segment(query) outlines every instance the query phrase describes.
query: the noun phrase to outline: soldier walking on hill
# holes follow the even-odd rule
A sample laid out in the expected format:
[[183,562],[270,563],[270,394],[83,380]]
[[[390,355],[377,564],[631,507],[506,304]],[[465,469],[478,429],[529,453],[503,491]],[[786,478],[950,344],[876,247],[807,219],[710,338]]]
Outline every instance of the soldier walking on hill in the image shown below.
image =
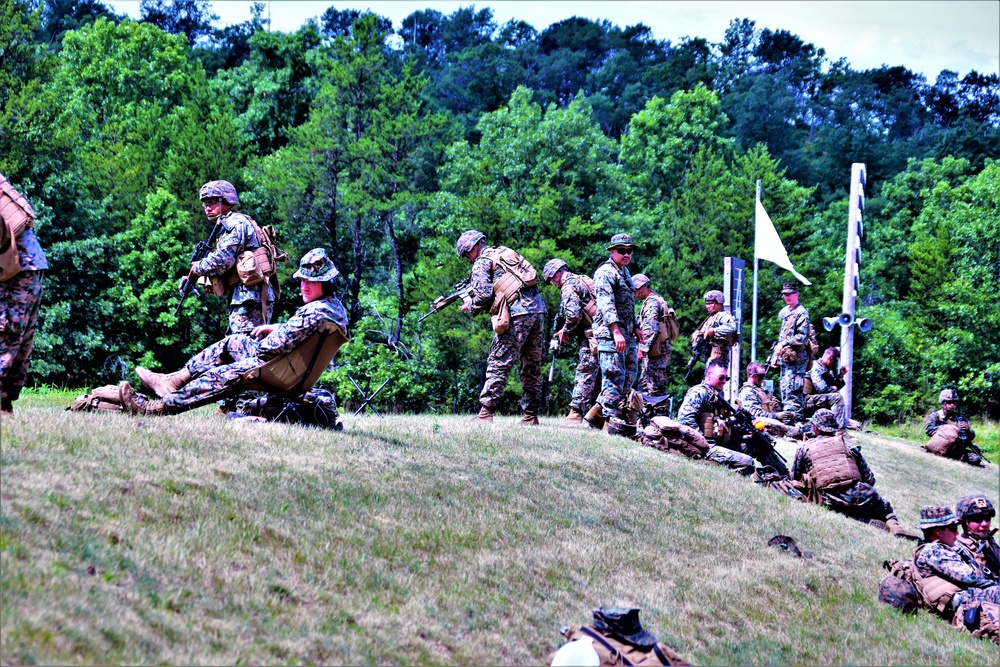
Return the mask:
[[462,234],[456,244],[457,255],[472,264],[471,280],[473,295],[471,301],[464,301],[460,310],[474,314],[489,310],[495,334],[487,362],[486,379],[480,395],[481,410],[472,420],[491,422],[515,360],[520,356],[520,377],[523,393],[521,404],[523,410],[522,425],[537,425],[542,396],[541,366],[544,355],[544,317],[547,309],[537,286],[538,279],[535,269],[517,252],[504,246],[487,246],[485,234],[470,229]]
[[805,401],[803,391],[806,375],[811,356],[809,345],[810,324],[808,311],[799,303],[799,289],[797,283],[785,282],[782,286],[782,295],[786,305],[778,314],[782,321],[779,336],[771,362],[772,368],[780,367],[780,387],[782,404],[785,410],[792,413],[796,422],[805,421]]
[[615,234],[608,246],[610,257],[596,269],[594,276],[597,310],[593,326],[594,336],[597,341],[602,380],[601,390],[595,406],[587,414],[585,418],[594,428],[600,428],[607,419],[621,419],[624,403],[635,380],[637,371],[637,342],[644,342],[644,335],[636,322],[634,309],[635,289],[627,266],[631,261],[635,247],[630,236],[626,234]]
[[598,381],[600,377],[600,368],[596,353],[596,342],[593,337],[592,324],[597,310],[594,283],[590,277],[569,272],[567,263],[560,259],[552,259],[543,266],[543,279],[561,289],[561,310],[565,316],[562,326],[554,335],[559,338],[561,344],[565,344],[575,337],[579,338],[578,364],[576,370],[569,414],[563,421],[568,424],[583,424],[583,417],[595,403]]
[[670,328],[671,323],[676,324],[676,316],[663,298],[649,287],[650,281],[645,274],[637,274],[631,278],[635,289],[635,298],[643,302],[638,319],[646,341],[638,344],[638,360],[642,365],[638,383],[639,389],[644,394],[655,396],[667,395],[667,367],[672,349],[672,343],[676,334]]

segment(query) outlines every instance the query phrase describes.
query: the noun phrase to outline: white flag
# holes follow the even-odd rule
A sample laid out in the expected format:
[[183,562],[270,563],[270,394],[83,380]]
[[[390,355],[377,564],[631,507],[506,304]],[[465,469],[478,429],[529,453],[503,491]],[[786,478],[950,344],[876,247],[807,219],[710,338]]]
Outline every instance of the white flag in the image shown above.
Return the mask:
[[769,261],[791,272],[803,285],[811,285],[811,282],[795,270],[772,222],[758,199],[756,205],[755,228],[755,245],[754,254],[756,258]]

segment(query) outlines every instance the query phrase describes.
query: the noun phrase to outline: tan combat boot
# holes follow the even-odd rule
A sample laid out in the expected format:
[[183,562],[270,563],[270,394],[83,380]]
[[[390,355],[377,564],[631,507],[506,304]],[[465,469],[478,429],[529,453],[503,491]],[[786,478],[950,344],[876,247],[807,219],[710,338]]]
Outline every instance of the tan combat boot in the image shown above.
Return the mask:
[[153,401],[147,400],[136,393],[128,382],[122,382],[119,386],[119,400],[124,411],[133,415],[142,415],[157,416],[167,414],[166,407],[162,400]]
[[890,533],[891,534],[898,537],[917,541],[921,538],[919,536],[904,529],[895,517],[886,520],[885,523]]
[[136,371],[144,386],[152,390],[155,395],[160,398],[176,391],[192,379],[192,374],[185,368],[170,374],[163,374],[153,372],[141,367],[137,367]]
[[492,422],[494,412],[492,407],[483,405],[477,415],[468,420],[472,422]]
[[600,429],[605,425],[605,418],[603,414],[603,407],[599,404],[594,404],[583,418],[590,426],[591,428]]
[[539,421],[536,413],[526,410],[525,409],[520,423],[523,425],[535,426],[539,425]]
[[568,415],[561,420],[561,424],[572,426],[583,426],[584,417],[583,413],[577,408],[571,407]]

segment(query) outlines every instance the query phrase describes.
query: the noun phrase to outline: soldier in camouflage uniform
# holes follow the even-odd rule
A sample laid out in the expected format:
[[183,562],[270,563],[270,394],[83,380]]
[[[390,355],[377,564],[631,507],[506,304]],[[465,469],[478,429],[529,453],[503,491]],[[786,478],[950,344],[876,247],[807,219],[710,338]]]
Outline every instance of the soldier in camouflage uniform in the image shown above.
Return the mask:
[[783,435],[786,430],[783,423],[792,417],[791,413],[781,410],[780,401],[766,390],[763,386],[766,371],[766,367],[759,363],[753,362],[747,366],[747,382],[740,388],[739,395],[740,405],[750,413],[753,417],[765,420],[769,432],[773,431]]
[[805,400],[803,392],[804,383],[810,358],[808,343],[810,325],[808,312],[799,302],[799,291],[796,283],[787,282],[782,284],[782,295],[786,305],[778,314],[782,321],[779,336],[771,362],[772,369],[780,366],[780,387],[782,404],[785,410],[793,413],[796,422],[805,421]]
[[865,523],[883,522],[891,534],[916,539],[916,535],[909,533],[900,525],[889,501],[883,499],[875,489],[875,477],[860,451],[859,447],[848,444],[841,436],[837,436],[838,422],[831,410],[819,409],[810,421],[811,429],[797,429],[796,437],[802,437],[803,443],[797,448],[791,472],[793,480],[801,482],[819,496],[818,501],[828,508]]
[[597,341],[602,380],[601,390],[595,406],[586,415],[587,421],[595,428],[600,428],[607,419],[621,419],[623,407],[637,375],[637,340],[644,343],[644,335],[635,320],[634,303],[636,291],[627,267],[630,262],[635,247],[630,236],[626,234],[615,234],[608,247],[611,256],[595,270],[594,280],[597,303],[597,311],[593,325],[594,336]]
[[934,436],[943,424],[951,424],[957,427],[960,436],[961,442],[948,450],[947,456],[963,461],[971,465],[983,466],[983,458],[980,450],[973,442],[976,435],[965,416],[957,412],[957,406],[959,398],[957,391],[950,389],[944,389],[939,396],[940,410],[933,412],[927,417],[925,425],[925,432],[928,437]]
[[711,341],[711,347],[707,362],[716,361],[723,363],[728,368],[730,357],[730,347],[736,342],[737,334],[737,324],[733,316],[724,310],[725,296],[720,290],[710,290],[704,296],[705,306],[709,315],[695,331],[692,335],[692,350],[697,347],[699,340],[704,338]]
[[287,322],[275,325],[267,324],[258,326],[249,334],[232,334],[205,349],[190,359],[180,371],[168,375],[150,374],[142,380],[163,400],[151,400],[135,392],[127,381],[120,384],[120,399],[125,410],[133,414],[156,415],[177,414],[206,404],[232,392],[245,372],[297,347],[325,323],[332,322],[346,332],[347,318],[345,309],[334,293],[334,280],[339,273],[325,250],[317,248],[304,255],[294,277],[299,278],[304,303]]
[[947,619],[951,618],[960,606],[976,602],[989,602],[1000,605],[1000,586],[976,561],[972,553],[963,545],[957,541],[959,522],[950,509],[944,506],[924,506],[920,511],[921,520],[918,526],[924,533],[925,543],[916,548],[912,561],[921,578],[914,580],[922,599],[931,609]]
[[[0,412],[9,414],[13,412],[12,403],[18,399],[27,377],[41,300],[43,279],[48,263],[31,226],[26,227],[16,238],[11,238],[8,221],[0,216],[0,224],[7,232],[0,247],[0,253],[14,244],[21,271],[4,281],[0,281]],[[12,193],[10,205],[17,205],[33,222],[35,214],[27,201],[12,188],[4,176],[0,173],[0,184],[6,192]]]
[[591,327],[593,320],[587,311],[596,312],[596,301],[593,282],[589,277],[570,273],[566,262],[560,259],[551,259],[543,268],[543,280],[561,289],[561,310],[564,316],[563,326],[554,335],[559,338],[561,345],[565,345],[575,337],[579,336],[578,363],[575,376],[569,413],[563,421],[569,424],[581,425],[584,416],[595,403],[600,375],[599,362],[591,347],[593,336]]
[[661,323],[666,321],[668,307],[664,299],[649,287],[650,280],[645,274],[637,274],[631,278],[636,289],[634,298],[643,301],[638,318],[645,340],[638,345],[638,360],[642,366],[638,382],[639,390],[645,394],[655,396],[667,395],[667,367],[672,349],[672,341],[667,335],[661,334]]
[[993,535],[998,531],[991,528],[991,519],[997,514],[990,500],[983,493],[973,493],[959,498],[956,503],[955,514],[962,527],[962,534],[956,539],[972,553],[977,563],[990,572],[994,579],[1000,581],[1000,547]]
[[820,359],[815,360],[808,372],[809,382],[811,389],[810,393],[804,395],[806,415],[810,414],[817,409],[824,408],[830,409],[836,417],[841,429],[846,429],[848,424],[845,401],[839,390],[845,386],[844,377],[848,371],[846,367],[838,367],[840,353],[838,348],[832,347],[826,349]]
[[[240,203],[234,186],[226,180],[206,182],[200,189],[199,196],[209,222],[222,225],[222,230],[216,242],[216,247],[203,259],[191,264],[191,274],[195,277],[217,277],[227,284],[233,284],[229,293],[229,333],[248,333],[256,327],[269,322],[275,299],[275,293],[269,280],[248,287],[239,281],[236,272],[237,257],[242,253],[260,246],[254,224],[248,216],[232,208]],[[262,291],[267,290],[265,304],[262,298]]]
[[[521,404],[523,413],[521,424],[537,426],[542,397],[542,382],[541,367],[544,356],[544,319],[547,310],[535,281],[518,280],[518,286],[507,294],[510,319],[508,329],[495,335],[487,361],[486,378],[480,396],[481,410],[473,420],[491,422],[514,363],[520,356],[520,377],[523,393]],[[496,286],[509,282],[509,275],[534,276],[534,270],[525,259],[505,246],[487,247],[485,235],[475,230],[469,230],[462,234],[456,244],[457,255],[472,263],[471,282],[473,289],[472,300],[463,302],[461,310],[474,315],[484,311],[492,312],[502,305],[495,297]],[[507,258],[514,264],[509,264],[503,258]]]
[[677,416],[677,421],[683,425],[701,432],[709,442],[710,447],[706,455],[707,459],[735,470],[744,476],[754,473],[754,459],[745,453],[724,447],[725,431],[722,425],[722,418],[727,416],[718,400],[719,394],[729,379],[726,367],[720,362],[710,362],[705,372],[703,382],[690,388],[686,394]]

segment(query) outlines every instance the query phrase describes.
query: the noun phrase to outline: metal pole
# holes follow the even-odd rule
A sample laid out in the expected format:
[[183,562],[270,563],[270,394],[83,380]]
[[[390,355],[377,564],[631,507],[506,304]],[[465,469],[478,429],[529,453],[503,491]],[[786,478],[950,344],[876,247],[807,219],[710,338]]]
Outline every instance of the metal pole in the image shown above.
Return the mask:
[[[753,301],[751,355],[751,362],[756,362],[757,336],[757,318],[758,296],[758,275],[759,261],[754,251],[754,276]],[[758,179],[756,183],[756,198],[755,203],[761,199],[762,187],[762,181]],[[756,241],[756,213],[755,216],[755,232],[754,236]]]
[[841,327],[841,353],[840,362],[848,371],[844,379],[845,384],[841,391],[845,404],[846,417],[850,419],[852,412],[853,361],[856,298],[860,279],[859,272],[865,189],[866,171],[864,163],[853,163],[852,168],[850,191],[849,214],[846,247],[844,286],[842,308],[844,314],[848,315],[850,324]]

